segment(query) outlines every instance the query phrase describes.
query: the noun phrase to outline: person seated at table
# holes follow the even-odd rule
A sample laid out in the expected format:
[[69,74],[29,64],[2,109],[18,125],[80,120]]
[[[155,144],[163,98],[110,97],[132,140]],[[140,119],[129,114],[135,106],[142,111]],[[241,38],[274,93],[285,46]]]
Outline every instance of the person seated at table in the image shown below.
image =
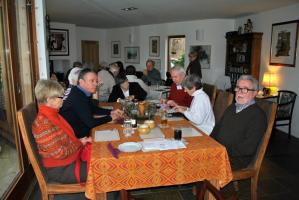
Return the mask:
[[161,84],[161,76],[160,72],[156,69],[154,68],[155,64],[155,62],[153,60],[149,59],[146,62],[146,70],[144,70],[142,80],[149,85],[154,85]]
[[131,100],[136,99],[140,101],[144,100],[146,98],[147,94],[147,92],[143,90],[141,86],[138,83],[134,82],[129,82],[126,76],[121,76],[123,77],[119,77],[118,81],[119,81],[113,88],[108,100],[108,102],[116,102],[119,98],[122,99],[126,99]]
[[191,97],[187,92],[185,92],[182,86],[182,83],[186,76],[184,68],[180,66],[176,66],[172,68],[170,73],[173,81],[173,83],[171,86],[170,92],[167,103],[168,105],[173,107],[176,106],[184,106],[189,107],[191,103],[192,99],[192,95]]
[[98,93],[97,97],[100,102],[107,102],[110,94],[112,91],[112,89],[115,84],[115,80],[113,74],[104,68],[100,68],[99,66],[99,70],[97,74],[98,76],[98,81],[100,84],[100,86],[98,88]]
[[166,86],[171,86],[173,82],[172,77],[171,79],[171,74],[168,70],[166,73],[165,87]]
[[235,90],[235,99],[236,103],[229,106],[225,111],[222,118],[215,126],[211,134],[211,138],[212,137],[225,146],[228,152],[231,162],[233,169],[238,169],[246,167],[250,163],[254,156],[256,152],[258,145],[262,138],[264,134],[267,127],[267,120],[266,115],[262,109],[256,104],[255,99],[256,94],[257,96],[258,85],[258,81],[250,75],[243,75],[238,79],[237,84]]
[[118,119],[122,116],[123,112],[118,109],[112,111],[108,109],[104,109],[97,106],[93,104],[91,96],[96,92],[98,84],[98,78],[96,73],[89,69],[85,67],[80,73],[78,79],[78,86],[73,87],[68,97],[64,102],[62,107],[60,113],[68,122],[73,128],[75,133],[78,138],[82,138],[90,135],[90,130],[95,127],[102,124]]
[[175,110],[179,112],[184,114],[186,118],[192,122],[197,127],[207,134],[209,135],[213,129],[215,122],[214,114],[211,105],[210,100],[208,95],[203,91],[202,84],[200,77],[194,74],[192,75],[188,75],[184,80],[182,83],[182,87],[184,87],[184,90],[191,96],[193,96],[193,100],[192,100],[190,108],[185,106],[178,106],[180,105],[175,106]]
[[[38,104],[38,113],[32,125],[32,132],[38,148],[38,152],[41,157],[42,164],[45,168],[49,182],[62,183],[68,183],[85,182],[87,174],[86,161],[89,162],[87,154],[82,155],[82,148],[90,149],[88,146],[91,141],[91,137],[84,137],[80,139],[77,138],[72,128],[68,123],[58,112],[63,102],[62,98],[63,96],[64,90],[60,84],[52,80],[39,80],[35,88],[35,94]],[[84,161],[80,160],[85,156]],[[78,170],[74,171],[77,166]],[[88,150],[83,152],[88,153]],[[80,196],[84,197],[84,194]]]
[[147,92],[149,91],[149,87],[145,84],[143,80],[139,78],[137,78],[136,73],[136,68],[132,65],[130,65],[126,67],[126,76],[129,82],[135,82],[139,84],[142,88],[143,90]]

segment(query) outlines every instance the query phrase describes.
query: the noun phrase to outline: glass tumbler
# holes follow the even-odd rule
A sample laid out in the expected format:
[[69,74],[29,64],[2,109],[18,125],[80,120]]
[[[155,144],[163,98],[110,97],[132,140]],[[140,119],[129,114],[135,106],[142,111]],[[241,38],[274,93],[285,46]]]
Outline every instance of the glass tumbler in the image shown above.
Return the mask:
[[125,137],[130,137],[132,134],[133,130],[131,120],[125,120],[123,126],[124,127],[123,132]]

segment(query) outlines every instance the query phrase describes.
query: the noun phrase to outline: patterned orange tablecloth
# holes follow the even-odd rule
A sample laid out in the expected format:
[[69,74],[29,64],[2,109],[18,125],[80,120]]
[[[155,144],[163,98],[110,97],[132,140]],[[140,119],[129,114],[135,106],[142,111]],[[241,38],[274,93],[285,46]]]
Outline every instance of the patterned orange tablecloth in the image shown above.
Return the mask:
[[[227,153],[224,147],[208,136],[204,135],[199,137],[193,137],[185,138],[188,144],[186,149],[148,152],[120,153],[118,159],[114,158],[108,150],[107,147],[108,142],[94,142],[92,145],[92,152],[90,166],[86,186],[86,196],[91,199],[96,199],[97,194],[125,189],[126,190],[142,188],[183,184],[195,182],[205,179],[217,181],[221,187],[232,181],[232,173]],[[120,134],[121,140],[110,143],[115,147],[124,142],[133,141],[141,141],[137,132],[131,138],[125,138],[122,133],[122,126],[115,124],[105,124],[94,129],[93,131],[117,128]],[[173,126],[192,126],[187,120],[181,120],[183,121],[169,122],[170,126],[162,130],[166,138],[173,137]]]

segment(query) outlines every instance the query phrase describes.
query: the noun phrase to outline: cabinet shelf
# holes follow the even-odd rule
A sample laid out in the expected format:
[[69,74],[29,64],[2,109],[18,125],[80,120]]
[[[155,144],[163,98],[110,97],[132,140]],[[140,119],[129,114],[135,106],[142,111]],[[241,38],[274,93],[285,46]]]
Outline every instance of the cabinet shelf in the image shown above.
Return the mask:
[[229,32],[226,36],[227,41],[226,54],[226,60],[225,75],[229,76],[231,79],[232,90],[234,88],[239,77],[244,74],[249,74],[259,80],[260,63],[261,45],[262,37],[263,33],[257,33],[235,34],[230,34],[233,32]]

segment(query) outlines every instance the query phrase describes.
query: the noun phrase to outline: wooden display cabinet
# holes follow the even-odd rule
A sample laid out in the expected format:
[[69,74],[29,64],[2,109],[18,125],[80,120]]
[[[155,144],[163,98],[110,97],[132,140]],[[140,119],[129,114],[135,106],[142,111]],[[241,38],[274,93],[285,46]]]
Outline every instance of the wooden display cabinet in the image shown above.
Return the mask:
[[230,77],[232,89],[234,89],[237,81],[240,76],[244,74],[252,75],[254,77],[259,81],[260,61],[261,47],[262,37],[263,33],[251,33],[239,34],[236,32],[228,32],[226,35],[227,43],[226,56],[225,75]]

